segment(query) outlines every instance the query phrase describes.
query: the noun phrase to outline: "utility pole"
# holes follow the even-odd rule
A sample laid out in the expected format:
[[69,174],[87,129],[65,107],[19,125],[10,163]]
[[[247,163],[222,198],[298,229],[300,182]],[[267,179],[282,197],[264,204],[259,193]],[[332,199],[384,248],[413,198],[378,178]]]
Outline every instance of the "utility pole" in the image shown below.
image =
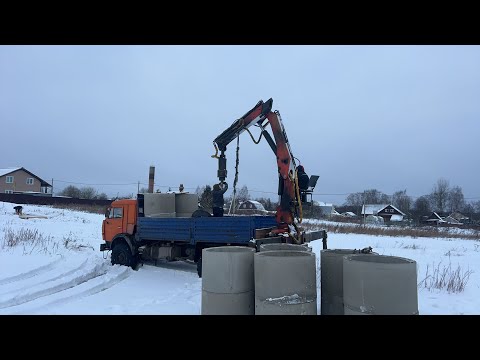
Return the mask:
[[366,211],[365,206],[365,190],[363,193],[363,205],[362,209],[363,213],[363,225],[365,228],[365,215]]
[[53,196],[53,186],[54,180],[52,177],[51,185],[52,185],[51,192],[52,198]]

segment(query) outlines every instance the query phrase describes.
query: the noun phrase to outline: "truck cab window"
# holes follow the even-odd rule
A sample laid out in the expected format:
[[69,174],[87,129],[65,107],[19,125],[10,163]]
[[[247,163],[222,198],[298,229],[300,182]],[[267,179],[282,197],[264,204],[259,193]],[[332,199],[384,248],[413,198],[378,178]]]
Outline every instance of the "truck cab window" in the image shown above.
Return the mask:
[[123,214],[123,208],[112,208],[110,214],[110,218],[122,218]]

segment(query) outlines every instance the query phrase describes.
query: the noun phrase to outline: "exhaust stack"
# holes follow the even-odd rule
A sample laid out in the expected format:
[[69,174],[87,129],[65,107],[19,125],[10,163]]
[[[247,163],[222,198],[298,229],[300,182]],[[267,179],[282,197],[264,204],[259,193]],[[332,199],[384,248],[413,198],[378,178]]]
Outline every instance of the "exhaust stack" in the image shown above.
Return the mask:
[[149,173],[149,174],[148,193],[153,193],[154,187],[154,182],[155,168],[154,166],[150,166]]

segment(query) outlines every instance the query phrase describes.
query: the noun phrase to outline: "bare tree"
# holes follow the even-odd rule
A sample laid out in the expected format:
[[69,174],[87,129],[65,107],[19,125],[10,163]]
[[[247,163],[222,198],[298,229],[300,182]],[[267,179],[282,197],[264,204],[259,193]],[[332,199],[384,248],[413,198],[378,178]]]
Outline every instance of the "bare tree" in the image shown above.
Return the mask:
[[465,204],[460,210],[463,214],[468,216],[468,217],[472,218],[472,214],[473,216],[475,212],[475,209],[473,203],[465,203]]
[[365,198],[364,201],[365,204],[385,204],[390,202],[391,201],[389,196],[380,191],[376,189],[368,189],[370,190],[365,190],[363,194]]
[[272,202],[270,198],[262,198],[264,197],[255,199],[257,201],[261,203],[267,211],[272,211],[276,210],[277,204],[277,202]]
[[392,204],[402,211],[403,212],[407,213],[409,212],[411,207],[412,201],[411,197],[406,194],[406,190],[402,190],[404,191],[399,191],[395,192],[392,196]]
[[80,198],[87,199],[93,199],[96,197],[97,193],[97,191],[92,187],[84,187],[80,189]]
[[203,189],[204,189],[199,198],[200,205],[205,209],[209,211],[212,210],[213,198],[212,189],[210,185],[206,185]]
[[478,201],[472,202],[472,206],[474,207],[476,213],[480,213],[480,200],[476,200]]
[[97,195],[96,198],[96,199],[101,200],[107,200],[108,198],[108,197],[105,193],[101,193]]
[[382,204],[389,203],[390,201],[390,197],[382,192],[376,189],[370,189],[364,191],[365,197],[365,204]]
[[386,204],[391,203],[391,196],[388,195],[383,193],[380,193],[379,202],[377,203],[382,204]]
[[414,206],[414,210],[417,214],[421,215],[425,215],[431,212],[430,200],[429,200],[428,196],[421,196],[415,200]]
[[66,187],[58,194],[61,196],[66,196],[74,198],[80,198],[81,194],[81,190],[75,186],[71,185],[70,185]]
[[127,199],[133,199],[136,197],[133,194],[133,193],[121,195],[120,196],[117,192],[117,196],[115,198],[116,200]]
[[431,194],[432,206],[435,211],[443,212],[447,208],[447,204],[450,192],[449,181],[441,177],[434,186]]
[[363,205],[366,204],[386,204],[390,203],[390,197],[382,192],[376,189],[370,189],[362,192],[352,193],[347,196],[345,206],[352,206],[356,208],[355,212],[360,213]]
[[244,185],[237,193],[236,196],[236,203],[244,202],[251,199],[250,198],[250,197],[247,186]]
[[347,206],[361,207],[363,204],[363,202],[364,198],[363,193],[352,193],[347,196],[345,204]]
[[465,201],[462,189],[458,186],[454,186],[450,191],[449,193],[448,200],[449,209],[451,212],[460,211],[465,205]]
[[362,192],[355,193],[349,194],[346,200],[346,205],[351,206],[361,206],[364,204],[384,204],[390,202],[390,197],[382,192],[376,189],[370,189]]

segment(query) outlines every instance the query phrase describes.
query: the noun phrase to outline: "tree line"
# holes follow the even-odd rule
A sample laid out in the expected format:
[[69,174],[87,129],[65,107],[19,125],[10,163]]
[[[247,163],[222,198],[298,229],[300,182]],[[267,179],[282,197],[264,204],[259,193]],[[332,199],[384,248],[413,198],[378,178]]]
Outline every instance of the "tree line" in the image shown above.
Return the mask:
[[458,211],[466,215],[476,213],[480,213],[480,200],[469,202],[465,200],[462,188],[459,186],[451,186],[448,180],[440,177],[434,185],[431,192],[414,199],[408,195],[406,189],[397,191],[390,196],[376,189],[371,189],[360,192],[350,194],[346,199],[344,206],[355,208],[360,213],[363,204],[392,204],[403,212],[415,216],[428,214],[433,211],[443,213],[448,212],[450,213]]
[[[348,195],[344,204],[335,207],[339,212],[352,211],[357,214],[361,214],[361,209],[364,204],[392,204],[400,210],[413,218],[425,215],[434,211],[442,213],[458,211],[470,217],[474,214],[480,214],[480,200],[470,202],[465,200],[462,188],[458,186],[451,186],[448,180],[441,178],[434,184],[431,192],[415,199],[407,194],[407,189],[395,191],[392,195],[388,195],[377,189],[368,189],[362,192],[352,193]],[[70,185],[62,190],[59,195],[76,198],[108,200],[106,193],[98,193],[93,187],[84,187],[80,188]],[[246,185],[237,190],[235,198],[235,208],[242,202],[249,200],[259,201],[267,211],[275,211],[279,202],[264,197],[252,198]],[[200,205],[206,209],[212,209],[212,189],[211,185],[198,186],[195,191],[198,196]],[[317,205],[304,206],[304,215],[309,216],[318,216],[321,212]],[[225,208],[229,209],[233,198],[233,194],[225,197]],[[118,196],[114,199],[133,198],[133,193],[126,196]],[[147,188],[141,188],[140,193],[147,192]]]
[[92,187],[84,187],[80,188],[70,185],[66,187],[61,191],[60,191],[58,195],[63,196],[82,199],[88,199],[107,200],[108,196],[104,193],[98,193],[96,189]]
[[[236,192],[235,199],[235,209],[241,203],[248,200],[253,200],[262,204],[266,211],[275,211],[278,205],[278,201],[273,201],[269,198],[262,197],[252,198],[248,190],[248,186],[243,186]],[[198,186],[195,193],[198,195],[200,204],[204,209],[211,210],[213,201],[212,192],[212,188],[210,185],[202,186],[203,187]],[[303,217],[320,217],[322,214],[321,208],[317,205],[313,204],[303,204]],[[229,196],[224,196],[225,203],[224,208],[229,209],[233,200],[233,193]]]

